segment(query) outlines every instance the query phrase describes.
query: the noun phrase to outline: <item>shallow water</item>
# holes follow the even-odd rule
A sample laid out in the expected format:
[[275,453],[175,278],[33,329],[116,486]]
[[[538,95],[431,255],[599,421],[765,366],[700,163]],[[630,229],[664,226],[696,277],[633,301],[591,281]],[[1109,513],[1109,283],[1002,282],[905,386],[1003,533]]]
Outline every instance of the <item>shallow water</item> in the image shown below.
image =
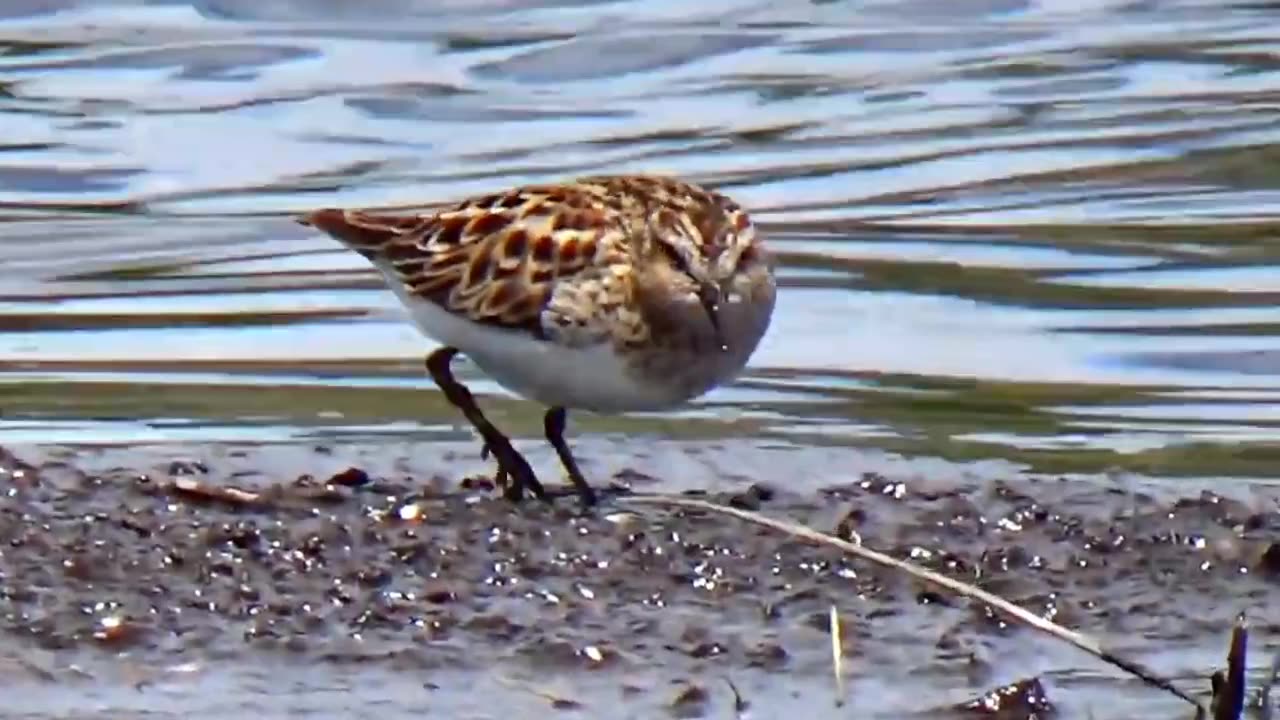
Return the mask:
[[[751,421],[751,433],[794,442],[876,446],[953,458],[1003,457],[1049,472],[1129,467],[1172,475],[1270,475],[1280,392],[1275,260],[1276,50],[1273,9],[1216,3],[710,3],[687,17],[685,3],[594,3],[574,9],[539,3],[374,4],[367,13],[345,12],[343,3],[245,2],[10,5],[0,31],[5,146],[0,154],[0,359],[4,364],[0,441],[55,436],[95,442],[165,437],[139,427],[159,417],[184,425],[180,437],[226,437],[249,414],[273,436],[451,422],[413,401],[386,402],[388,388],[431,391],[417,364],[426,346],[362,260],[287,218],[315,205],[430,205],[506,184],[601,171],[668,171],[719,185],[754,210],[781,258],[782,293],[774,327],[740,384],[714,393],[679,417]],[[249,409],[226,387],[255,388],[273,387]],[[173,404],[139,387],[174,389],[187,401]],[[615,427],[584,415],[583,432]]]
[[[640,465],[678,486],[704,486],[752,448],[785,448],[801,461],[789,484],[815,488],[824,468],[878,469],[883,451],[920,459],[916,472],[935,472],[942,461],[988,461],[962,472],[1135,473],[1233,492],[1276,479],[1280,418],[1279,227],[1280,187],[1280,10],[1268,3],[978,0],[637,2],[238,0],[119,2],[15,0],[0,9],[0,446],[67,445],[470,440],[419,365],[429,344],[408,325],[392,296],[362,260],[288,217],[319,205],[428,206],[515,183],[618,170],[673,172],[720,187],[752,210],[779,257],[782,290],[772,330],[742,379],[675,414],[573,418],[593,472]],[[463,368],[506,429],[533,438],[539,430],[537,411]]]

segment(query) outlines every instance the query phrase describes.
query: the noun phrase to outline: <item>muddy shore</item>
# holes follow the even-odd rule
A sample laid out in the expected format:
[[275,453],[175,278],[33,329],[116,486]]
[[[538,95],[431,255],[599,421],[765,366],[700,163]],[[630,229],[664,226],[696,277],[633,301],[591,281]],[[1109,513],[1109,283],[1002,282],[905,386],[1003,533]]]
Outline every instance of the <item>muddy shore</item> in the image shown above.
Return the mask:
[[[75,682],[125,689],[102,700],[118,716],[183,675],[182,687],[241,695],[240,708],[270,706],[273,673],[297,673],[346,686],[344,717],[410,714],[426,707],[494,717],[519,708],[624,717],[734,717],[735,707],[759,718],[800,711],[828,717],[974,716],[957,706],[1005,683],[1032,679],[1063,717],[1182,717],[1176,702],[1057,642],[894,574],[741,522],[690,512],[630,512],[608,504],[585,515],[569,500],[511,507],[479,476],[448,476],[448,459],[467,447],[369,445],[350,456],[311,446],[163,446],[148,448],[13,447],[0,454],[0,621],[7,636],[3,667],[9,683],[44,688]],[[1280,490],[1265,484],[1232,483],[1230,498],[1194,485],[1107,479],[867,472],[850,465],[809,487],[772,479],[760,464],[700,496],[842,534],[858,533],[865,544],[977,584],[1066,625],[1098,636],[1197,692],[1207,692],[1207,672],[1220,664],[1230,623],[1238,611],[1249,612],[1256,648],[1274,647],[1280,624],[1280,566]],[[835,709],[827,618],[834,604],[842,615],[847,682],[845,710]],[[636,492],[671,491],[669,482],[619,469],[611,481]],[[31,717],[55,716],[55,708],[33,691]],[[428,456],[444,470],[412,466]],[[360,467],[360,453],[382,460]]]

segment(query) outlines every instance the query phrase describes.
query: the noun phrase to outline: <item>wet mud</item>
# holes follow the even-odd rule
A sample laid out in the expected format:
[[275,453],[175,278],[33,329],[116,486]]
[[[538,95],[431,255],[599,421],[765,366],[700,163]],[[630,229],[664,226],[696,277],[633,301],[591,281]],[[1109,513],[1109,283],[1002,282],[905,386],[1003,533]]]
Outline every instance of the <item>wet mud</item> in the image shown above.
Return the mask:
[[[698,512],[626,509],[615,498],[586,513],[571,498],[512,506],[482,477],[419,476],[358,467],[310,475],[296,451],[267,447],[235,449],[237,467],[272,467],[270,473],[226,472],[228,454],[170,447],[143,458],[127,449],[90,455],[71,448],[24,447],[0,452],[0,624],[7,648],[0,667],[9,684],[59,684],[112,667],[112,680],[141,695],[182,667],[231,667],[263,677],[305,669],[316,678],[396,678],[398,705],[377,705],[388,689],[374,682],[347,686],[347,701],[379,718],[443,707],[442,696],[461,696],[473,716],[499,716],[505,707],[622,717],[767,717],[799,710],[820,717],[1031,717],[1066,716],[1183,717],[1186,708],[1062,644],[895,573],[739,521]],[[836,474],[810,491],[770,483],[766,468],[729,487],[691,494],[837,533],[983,587],[1070,627],[1104,637],[1112,647],[1204,693],[1236,613],[1248,611],[1256,648],[1273,647],[1280,620],[1280,491],[1266,484],[1233,483],[1230,497],[1191,486],[1073,478]],[[831,672],[830,610],[834,604],[842,618],[846,697],[839,708]],[[615,473],[611,484],[639,493],[664,489],[661,482],[633,471]],[[1022,708],[994,711],[979,698],[1010,682]],[[271,694],[270,681],[251,692]]]

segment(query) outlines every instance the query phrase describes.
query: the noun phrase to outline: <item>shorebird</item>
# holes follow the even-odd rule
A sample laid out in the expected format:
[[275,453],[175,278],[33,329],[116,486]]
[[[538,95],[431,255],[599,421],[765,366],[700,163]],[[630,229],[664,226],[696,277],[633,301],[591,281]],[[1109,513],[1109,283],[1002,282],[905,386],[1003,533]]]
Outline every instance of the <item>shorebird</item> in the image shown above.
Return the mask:
[[746,212],[726,196],[694,184],[656,175],[588,176],[567,182],[523,186],[467,199],[434,213],[382,215],[347,209],[320,209],[298,218],[366,257],[380,272],[421,332],[441,345],[426,358],[426,368],[447,399],[462,412],[484,440],[483,455],[494,455],[506,498],[518,502],[526,489],[543,500],[549,497],[527,461],[482,413],[469,390],[452,376],[451,361],[460,351],[503,387],[547,407],[543,428],[584,506],[595,504],[596,497],[563,437],[568,409],[613,413],[670,409],[737,377],[768,329],[777,296],[772,260]]

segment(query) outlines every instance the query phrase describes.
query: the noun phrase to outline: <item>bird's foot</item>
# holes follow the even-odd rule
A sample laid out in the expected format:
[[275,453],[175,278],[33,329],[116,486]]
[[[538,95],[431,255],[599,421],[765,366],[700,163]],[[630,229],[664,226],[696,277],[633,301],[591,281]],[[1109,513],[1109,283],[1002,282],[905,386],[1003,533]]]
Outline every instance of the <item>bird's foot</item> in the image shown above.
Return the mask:
[[522,501],[526,487],[537,498],[544,501],[549,501],[550,497],[536,476],[528,462],[521,454],[508,444],[503,444],[496,450],[486,442],[481,450],[481,458],[487,460],[491,454],[498,464],[494,477],[495,485],[502,490],[503,497],[512,502]]
[[[617,496],[628,494],[630,489],[619,486],[606,487],[599,492],[589,486],[580,475],[575,479],[571,474],[572,485],[548,488],[542,498],[549,499],[572,496],[576,496],[584,508],[590,508],[598,503],[600,495]],[[518,487],[513,488],[510,482],[511,477],[500,462],[494,474],[494,483],[508,499],[512,499],[510,493],[514,492],[518,501],[520,495]],[[481,459],[486,460],[494,454],[489,445],[484,443],[481,450]]]

